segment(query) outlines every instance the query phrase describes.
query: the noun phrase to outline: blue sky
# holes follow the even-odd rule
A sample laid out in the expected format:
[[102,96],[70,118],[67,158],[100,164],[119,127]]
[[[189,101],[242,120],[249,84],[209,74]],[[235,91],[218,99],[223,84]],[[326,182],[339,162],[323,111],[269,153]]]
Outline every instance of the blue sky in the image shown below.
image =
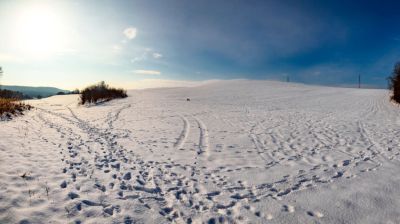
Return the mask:
[[386,88],[386,79],[396,61],[400,59],[400,2],[394,1],[209,1],[77,1],[35,1],[1,0],[0,5],[0,64],[5,72],[1,82],[9,84],[53,86],[72,89],[102,80],[129,88],[135,88],[135,81],[144,79],[181,80],[235,79],[239,78],[284,80],[287,75],[291,81],[298,82],[338,86],[355,86],[359,73],[365,86]]

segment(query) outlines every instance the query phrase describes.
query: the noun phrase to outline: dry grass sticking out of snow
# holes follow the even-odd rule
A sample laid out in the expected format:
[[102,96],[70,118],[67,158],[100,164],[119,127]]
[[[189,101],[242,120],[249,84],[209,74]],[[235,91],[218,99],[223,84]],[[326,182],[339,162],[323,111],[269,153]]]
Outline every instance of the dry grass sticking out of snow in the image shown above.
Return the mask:
[[22,114],[24,110],[30,110],[32,107],[28,104],[18,101],[20,100],[4,98],[0,98],[0,120],[7,120],[11,119],[11,117],[18,114]]

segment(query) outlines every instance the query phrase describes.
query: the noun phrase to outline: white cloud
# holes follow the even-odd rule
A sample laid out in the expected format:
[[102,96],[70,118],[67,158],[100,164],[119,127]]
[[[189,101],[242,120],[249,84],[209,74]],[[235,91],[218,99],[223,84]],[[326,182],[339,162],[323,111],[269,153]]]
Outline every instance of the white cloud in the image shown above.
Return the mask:
[[146,55],[144,52],[143,54],[137,57],[132,58],[131,61],[133,63],[141,61],[146,59]]
[[135,74],[146,75],[161,75],[161,72],[156,70],[135,70],[133,71]]
[[135,38],[137,34],[137,29],[133,27],[130,27],[126,28],[123,32],[123,33],[127,39],[128,38],[130,40]]
[[152,54],[153,58],[158,59],[163,57],[163,55],[157,52],[155,52]]
[[132,64],[133,63],[148,59],[148,58],[159,59],[163,57],[164,56],[160,53],[156,52],[149,48],[146,48],[142,53],[140,56],[135,57],[131,59]]

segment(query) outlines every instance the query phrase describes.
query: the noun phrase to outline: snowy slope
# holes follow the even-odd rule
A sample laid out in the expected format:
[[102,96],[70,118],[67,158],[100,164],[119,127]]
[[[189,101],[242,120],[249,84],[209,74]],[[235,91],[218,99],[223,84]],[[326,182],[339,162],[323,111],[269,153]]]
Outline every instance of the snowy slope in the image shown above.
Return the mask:
[[0,123],[0,223],[73,223],[79,221],[83,223],[286,223],[400,223],[400,163],[399,158],[400,108],[389,102],[387,90],[371,90],[321,87],[265,81],[234,80],[214,82],[199,87],[154,89],[131,91],[128,98],[109,102],[95,107],[77,106],[77,95],[57,96],[31,102],[37,108],[14,121]]

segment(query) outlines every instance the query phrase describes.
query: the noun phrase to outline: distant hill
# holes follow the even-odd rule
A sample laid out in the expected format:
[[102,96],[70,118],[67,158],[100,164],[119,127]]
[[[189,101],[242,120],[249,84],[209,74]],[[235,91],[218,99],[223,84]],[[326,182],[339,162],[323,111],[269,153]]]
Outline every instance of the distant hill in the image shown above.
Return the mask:
[[15,86],[5,85],[1,85],[0,87],[1,89],[5,89],[22,93],[27,96],[34,98],[43,97],[48,97],[54,95],[55,95],[60,92],[64,92],[67,93],[71,91],[59,89],[54,87],[41,87],[21,86]]

